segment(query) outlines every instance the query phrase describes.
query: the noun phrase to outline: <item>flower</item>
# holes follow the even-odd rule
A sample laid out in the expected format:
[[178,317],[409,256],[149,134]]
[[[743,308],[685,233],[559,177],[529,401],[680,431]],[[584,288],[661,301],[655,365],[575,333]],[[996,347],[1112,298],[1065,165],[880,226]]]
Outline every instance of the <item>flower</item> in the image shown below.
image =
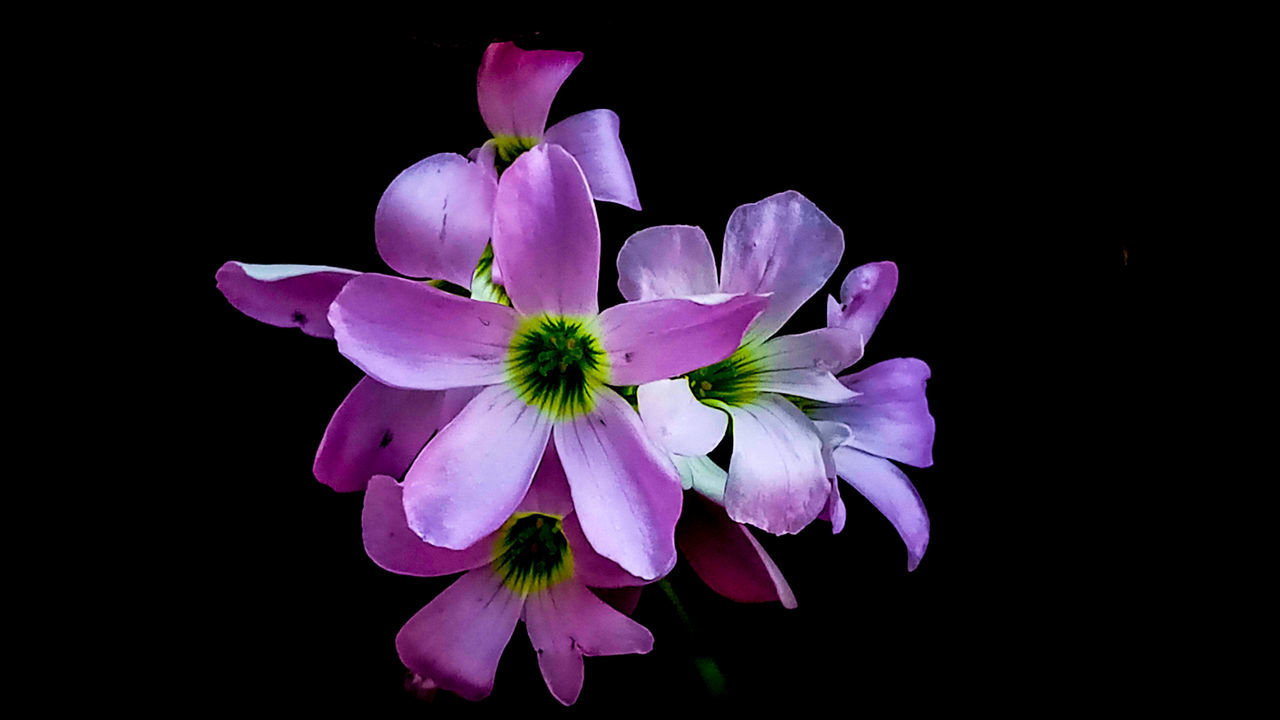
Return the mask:
[[595,552],[585,538],[574,513],[565,476],[553,445],[549,445],[527,496],[500,528],[467,547],[452,551],[422,542],[408,527],[401,495],[403,488],[388,476],[376,476],[370,482],[363,510],[363,539],[369,558],[385,569],[406,575],[429,576],[466,573],[418,612],[402,628],[395,641],[402,662],[416,675],[471,700],[479,700],[491,692],[498,662],[519,620],[523,618],[543,676],[551,693],[566,706],[575,703],[583,683],[583,656],[648,653],[654,641],[648,630],[596,597],[587,587],[618,588],[644,584]]
[[598,313],[599,228],[585,176],[572,156],[558,145],[542,144],[520,156],[503,175],[496,194],[493,245],[513,307],[458,297],[421,283],[369,273],[347,282],[328,312],[340,352],[376,380],[394,387],[436,390],[460,387],[484,387],[423,450],[405,476],[404,501],[409,525],[425,542],[461,550],[497,529],[517,509],[547,444],[553,438],[565,468],[579,520],[594,549],[642,579],[663,576],[675,562],[673,533],[681,502],[680,480],[669,459],[649,441],[635,411],[608,385],[635,385],[688,372],[728,356],[766,303],[764,297],[742,295],[629,302]]
[[700,479],[715,483],[710,461],[696,460],[718,445],[732,416],[733,450],[722,499],[730,518],[778,534],[798,532],[825,510],[832,486],[824,465],[822,440],[816,427],[788,397],[840,402],[854,396],[830,372],[853,352],[856,335],[842,328],[828,328],[797,335],[770,338],[810,296],[821,288],[835,268],[843,251],[843,233],[827,216],[799,193],[789,191],[735,209],[726,228],[721,276],[717,282],[713,253],[703,231],[693,226],[661,226],[640,231],[627,240],[618,256],[619,288],[629,301],[723,292],[771,293],[768,307],[751,325],[738,349],[726,360],[689,372],[686,380],[658,383],[638,389],[639,410],[647,426],[663,438],[673,452],[691,459],[680,462],[687,485],[696,486]]

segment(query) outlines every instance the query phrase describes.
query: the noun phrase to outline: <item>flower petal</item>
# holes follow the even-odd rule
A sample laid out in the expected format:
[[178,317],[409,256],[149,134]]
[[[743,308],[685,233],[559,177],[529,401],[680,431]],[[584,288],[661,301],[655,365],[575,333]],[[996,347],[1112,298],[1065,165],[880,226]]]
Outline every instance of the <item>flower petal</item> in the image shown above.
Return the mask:
[[406,623],[396,637],[396,648],[402,663],[412,671],[469,700],[479,700],[491,692],[498,663],[522,613],[524,600],[505,586],[502,579],[488,566],[470,571],[446,589]]
[[926,394],[926,382],[930,376],[930,370],[924,362],[914,358],[900,358],[881,362],[858,373],[840,378],[841,382],[859,395],[848,402],[833,406],[814,408],[809,413],[812,418],[836,421],[848,425],[854,435],[846,443],[867,452],[918,467],[927,467],[933,464],[932,449],[935,433],[935,420],[929,412]]
[[218,288],[236,309],[256,320],[279,327],[297,327],[307,334],[318,337],[333,338],[333,330],[327,319],[328,307],[347,282],[361,273],[355,271],[326,266],[306,265],[272,265],[250,264],[229,260],[215,274]]
[[506,306],[455,296],[422,283],[381,275],[367,274],[348,283],[331,307],[329,320],[333,324],[340,352],[378,381],[394,387],[429,390],[486,385],[504,381],[506,357],[517,322],[516,312]]
[[477,93],[480,112],[488,129],[495,135],[509,135],[528,138],[542,138],[550,106],[559,88],[583,57],[583,53],[548,50],[523,51],[511,42],[491,44],[485,51],[477,78]]
[[364,490],[371,476],[381,474],[400,478],[432,435],[451,420],[477,392],[472,387],[443,391],[403,390],[386,386],[366,376],[356,385],[336,411],[327,428],[314,461],[313,472],[319,481],[340,492]]
[[643,587],[623,587],[619,588],[589,588],[597,597],[618,611],[629,616],[633,615],[643,590]]
[[648,228],[631,235],[622,246],[616,261],[619,274],[618,286],[623,296],[629,301],[711,294],[719,291],[714,255],[704,232],[697,226],[669,225]]
[[591,546],[635,576],[649,581],[663,575],[675,564],[674,531],[682,500],[682,492],[678,476],[668,457],[653,445],[648,438],[636,412],[612,390],[606,387],[596,391],[594,408],[588,415],[556,425],[554,438],[570,484],[577,517]]
[[638,410],[646,429],[655,442],[673,454],[701,456],[710,453],[722,440],[728,425],[728,417],[724,412],[700,403],[694,396],[686,379],[679,378],[672,380],[660,380],[640,385],[637,390]]
[[[829,327],[840,327],[860,335],[863,346],[868,341],[894,294],[898,281],[898,269],[894,263],[886,261],[863,265],[850,271],[843,282],[840,292],[843,303],[836,303],[833,298],[828,298],[827,322]],[[856,357],[845,365],[832,371],[839,372],[856,362]]]
[[759,390],[782,393],[832,403],[850,400],[857,395],[841,384],[832,373],[832,368],[837,366],[853,352],[861,353],[855,334],[841,329],[827,328],[801,334],[775,337],[760,346],[757,364],[763,369],[752,377]]
[[382,194],[375,215],[374,233],[379,254],[391,268],[407,276],[444,279],[464,287],[470,287],[473,271],[490,236],[497,179],[480,164],[453,153],[441,153],[421,160],[400,173]]
[[745,603],[779,601],[786,608],[796,608],[795,597],[779,569],[745,525],[733,522],[718,505],[697,496],[687,499],[676,536],[679,549],[696,573],[716,592],[732,600]]
[[742,406],[725,406],[733,418],[733,448],[725,494],[725,506],[732,520],[751,524],[774,534],[797,533],[816,518],[826,505],[830,488],[823,461],[821,439],[812,422],[787,400],[773,393],[763,393],[750,403]]
[[648,630],[596,597],[581,583],[571,580],[555,585],[543,592],[530,595],[525,604],[525,620],[530,639],[537,654],[540,669],[550,691],[562,704],[571,705],[576,701],[583,683],[583,656],[599,656],[650,652],[654,639]]
[[595,315],[598,310],[597,297],[600,261],[600,233],[594,204],[581,169],[567,151],[556,145],[542,144],[524,153],[504,172],[498,186],[493,235],[494,256],[501,261],[503,282],[515,308],[527,316],[543,312],[572,315]]
[[747,327],[768,303],[766,298],[750,295],[727,296],[719,295],[695,299],[659,299],[626,303],[609,308],[599,315],[603,347],[609,358],[609,384],[636,385],[681,375],[724,359],[736,350]]
[[907,547],[909,572],[917,567],[927,547],[929,538],[929,519],[923,503],[914,487],[904,473],[889,461],[860,451],[846,445],[835,449],[834,457],[839,475],[872,503],[891,523],[898,532]]
[[681,477],[683,489],[691,489],[719,505],[723,505],[728,475],[720,466],[706,456],[687,456],[671,455],[672,459]]
[[565,517],[562,528],[574,557],[574,576],[589,587],[598,588],[609,588],[628,587],[641,585],[646,582],[626,572],[621,566],[596,552],[584,535],[576,514]]
[[787,191],[736,209],[729,219],[724,242],[720,290],[731,293],[773,293],[768,309],[757,319],[748,333],[748,341],[765,339],[773,335],[805,301],[820,289],[837,267],[844,248],[843,232],[826,215],[802,195],[794,191]]
[[551,428],[550,421],[518,397],[505,385],[486,387],[423,450],[406,475],[404,486],[404,504],[410,527],[428,543],[454,549],[465,549],[501,526],[517,508],[526,494],[545,450]]
[[562,146],[577,160],[587,179],[593,197],[598,200],[614,202],[637,211],[641,209],[630,165],[619,137],[619,118],[612,110],[598,109],[577,114],[560,121],[546,131],[545,141]]
[[515,512],[533,512],[564,517],[569,516],[574,510],[567,478],[553,443],[547,442],[543,456],[528,491]]
[[843,530],[847,517],[846,508],[840,495],[838,477],[833,454],[835,448],[847,442],[852,436],[852,431],[843,423],[815,420],[814,425],[822,439],[824,467],[832,489],[826,507],[818,517],[831,523],[833,534],[838,534]]
[[362,531],[365,550],[372,561],[382,568],[395,573],[417,576],[439,576],[473,569],[490,563],[493,559],[493,549],[497,538],[493,534],[463,550],[452,550],[431,545],[423,541],[409,529],[405,516],[401,486],[390,476],[377,475],[369,481],[362,514]]

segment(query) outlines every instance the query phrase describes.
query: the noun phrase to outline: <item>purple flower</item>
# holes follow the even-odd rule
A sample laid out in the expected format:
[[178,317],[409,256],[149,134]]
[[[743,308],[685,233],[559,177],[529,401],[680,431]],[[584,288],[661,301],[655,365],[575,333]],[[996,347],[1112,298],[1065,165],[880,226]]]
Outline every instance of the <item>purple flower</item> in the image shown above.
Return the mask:
[[568,706],[577,699],[583,682],[583,656],[648,653],[654,642],[649,631],[595,596],[587,587],[617,588],[644,584],[595,552],[585,538],[574,513],[564,471],[549,444],[529,493],[501,527],[464,548],[452,550],[425,544],[408,528],[400,486],[391,477],[377,476],[370,481],[363,512],[364,545],[371,560],[389,571],[416,576],[435,576],[467,572],[404,624],[395,641],[402,662],[417,675],[473,701],[491,692],[498,662],[519,621],[523,618],[547,687],[558,700]]
[[596,299],[600,252],[599,228],[585,176],[572,156],[558,145],[542,144],[520,156],[502,176],[496,195],[493,245],[513,307],[459,297],[422,283],[378,275],[364,275],[347,282],[328,313],[341,352],[378,381],[394,387],[434,390],[462,387],[484,387],[423,450],[405,476],[404,501],[408,523],[421,538],[436,546],[462,550],[497,529],[520,505],[548,442],[553,438],[566,471],[578,517],[594,549],[641,578],[653,579],[667,572],[675,562],[673,534],[681,503],[680,479],[667,456],[649,441],[636,413],[609,385],[635,385],[688,372],[729,356],[766,301],[754,295],[630,302],[599,312]]

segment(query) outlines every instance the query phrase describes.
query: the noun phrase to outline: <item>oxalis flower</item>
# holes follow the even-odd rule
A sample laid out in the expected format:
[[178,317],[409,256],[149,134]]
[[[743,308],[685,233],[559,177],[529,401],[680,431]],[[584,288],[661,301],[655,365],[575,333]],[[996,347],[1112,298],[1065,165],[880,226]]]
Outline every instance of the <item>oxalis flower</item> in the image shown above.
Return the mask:
[[[822,287],[839,262],[844,243],[841,229],[802,195],[791,190],[734,210],[725,233],[721,274],[718,282],[712,250],[701,228],[685,226],[664,226],[646,229],[628,238],[618,256],[619,287],[628,301],[715,293],[770,293],[767,309],[751,324],[740,346],[728,359],[699,368],[677,381],[658,382],[638,390],[639,412],[676,457],[687,486],[722,484],[704,494],[721,495],[729,517],[776,534],[796,533],[820,515],[829,501],[831,483],[823,459],[823,441],[817,429],[789,397],[839,403],[855,396],[830,373],[858,351],[856,334],[842,328],[827,328],[793,336],[772,337],[800,306]],[[733,450],[726,479],[720,480],[706,456],[722,439],[732,417]]]
[[587,587],[618,588],[644,584],[592,550],[577,522],[563,470],[552,445],[548,445],[534,482],[521,503],[497,530],[458,550],[449,550],[424,543],[408,528],[400,486],[389,476],[377,476],[370,481],[363,512],[364,545],[371,560],[389,571],[416,576],[436,576],[467,572],[403,625],[395,641],[401,661],[418,676],[473,701],[489,695],[500,658],[519,620],[523,618],[547,687],[558,700],[568,706],[577,699],[584,680],[583,656],[647,653],[654,643],[649,631],[595,596]]
[[503,175],[496,194],[493,249],[503,265],[505,286],[513,307],[459,297],[422,283],[368,274],[348,281],[328,313],[341,352],[379,382],[395,387],[430,390],[484,386],[477,396],[425,447],[405,476],[404,503],[409,526],[425,541],[445,548],[464,549],[499,527],[514,512],[528,488],[547,443],[554,437],[583,530],[595,549],[638,577],[653,580],[675,564],[673,533],[681,504],[681,481],[668,456],[649,441],[636,413],[609,385],[634,385],[682,374],[725,358],[737,347],[747,326],[764,309],[765,298],[743,295],[630,302],[598,313],[599,228],[585,176],[571,155],[559,146],[544,143],[520,156]]

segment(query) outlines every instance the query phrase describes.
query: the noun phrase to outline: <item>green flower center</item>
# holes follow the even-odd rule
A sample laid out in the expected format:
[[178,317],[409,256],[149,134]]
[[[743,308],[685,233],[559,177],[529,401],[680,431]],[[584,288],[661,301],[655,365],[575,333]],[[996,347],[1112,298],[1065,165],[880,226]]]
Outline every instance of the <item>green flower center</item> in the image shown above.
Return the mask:
[[508,520],[501,529],[494,550],[493,566],[508,587],[515,592],[525,595],[548,588],[573,575],[573,558],[567,539],[563,533],[560,517],[537,513],[518,513]]
[[495,143],[495,166],[499,174],[512,164],[520,155],[536,146],[541,140],[535,137],[524,137],[508,135],[495,135],[493,139]]
[[717,363],[691,372],[687,376],[691,390],[697,399],[709,405],[720,403],[735,406],[747,403],[758,394],[758,383],[755,376],[763,371],[763,366],[756,350],[756,346],[745,346],[740,348],[729,357]]
[[486,244],[473,275],[470,293],[472,298],[481,301],[497,303],[511,307],[512,303],[504,287],[493,282],[492,273],[494,254],[491,241]]
[[593,392],[603,386],[607,371],[607,358],[591,329],[595,318],[589,320],[555,316],[538,316],[524,319],[514,336],[508,363],[508,381],[526,403],[542,410],[555,420],[565,420],[587,413],[594,407]]

